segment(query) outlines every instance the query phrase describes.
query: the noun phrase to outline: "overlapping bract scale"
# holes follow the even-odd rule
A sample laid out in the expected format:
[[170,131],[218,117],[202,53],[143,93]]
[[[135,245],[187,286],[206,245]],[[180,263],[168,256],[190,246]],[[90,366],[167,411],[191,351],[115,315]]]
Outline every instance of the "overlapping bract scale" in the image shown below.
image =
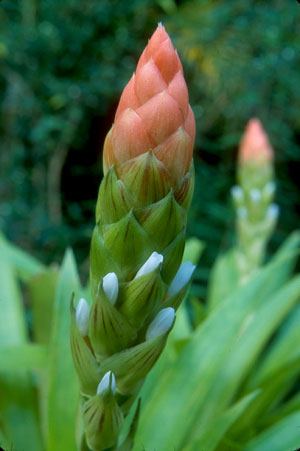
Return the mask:
[[82,298],[76,309],[72,308],[71,349],[81,388],[86,442],[92,450],[102,451],[117,444],[120,428],[145,378],[162,352],[175,320],[175,313],[187,290],[193,272],[183,279],[181,262],[184,250],[187,213],[192,198],[194,186],[194,173],[192,161],[192,153],[195,136],[195,123],[179,58],[164,28],[160,24],[149,42],[140,59],[136,71],[123,91],[113,125],[106,138],[104,146],[104,177],[100,186],[96,209],[96,223],[92,239],[90,257],[90,281],[92,300],[90,304]]
[[106,140],[104,148],[104,166],[105,172],[113,163],[117,168],[126,161],[152,150],[154,155],[164,164],[169,174],[173,187],[177,185],[190,168],[195,134],[195,125],[194,116],[189,104],[188,92],[184,77],[181,63],[168,35],[162,25],[159,25],[149,42],[140,59],[135,73],[123,91],[116,114],[114,125]]

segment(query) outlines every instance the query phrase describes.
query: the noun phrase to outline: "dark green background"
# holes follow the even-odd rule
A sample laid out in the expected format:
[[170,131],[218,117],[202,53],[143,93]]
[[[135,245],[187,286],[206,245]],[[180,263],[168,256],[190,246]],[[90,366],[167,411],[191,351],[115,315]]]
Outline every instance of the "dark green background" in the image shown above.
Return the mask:
[[195,155],[197,179],[196,190],[190,216],[188,234],[198,236],[208,244],[196,277],[199,294],[207,279],[208,272],[216,255],[227,248],[233,241],[233,215],[229,195],[230,188],[234,182],[237,145],[247,121],[252,117],[259,117],[268,133],[276,153],[277,199],[281,209],[280,221],[271,244],[272,250],[298,225],[300,152],[299,147],[300,125],[300,40],[299,5],[297,1],[209,0],[180,1],[166,0],[155,1],[55,0],[3,0],[0,4],[0,106],[1,110],[0,193],[0,226],[8,238],[46,262],[59,261],[67,245],[74,248],[84,278],[87,274],[89,243],[93,227],[95,202],[101,177],[101,150],[105,136],[111,125],[120,93],[133,72],[139,56],[159,21],[164,23],[182,60],[197,124]]

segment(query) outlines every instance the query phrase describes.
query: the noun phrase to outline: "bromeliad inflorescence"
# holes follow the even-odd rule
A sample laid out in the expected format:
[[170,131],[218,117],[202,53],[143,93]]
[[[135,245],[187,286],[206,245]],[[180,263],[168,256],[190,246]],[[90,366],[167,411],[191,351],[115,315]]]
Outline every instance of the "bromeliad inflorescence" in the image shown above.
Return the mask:
[[264,258],[266,245],[274,229],[278,215],[278,206],[273,201],[275,190],[273,160],[273,151],[268,138],[259,120],[253,119],[249,121],[241,141],[239,150],[238,173],[238,184],[232,188],[232,195],[236,209],[237,219],[236,223],[237,227],[237,266],[241,283],[246,282],[249,278],[262,263]]
[[186,217],[193,193],[194,183],[192,156],[195,132],[194,116],[189,105],[188,94],[181,63],[163,26],[159,25],[141,56],[135,73],[123,91],[112,128],[106,138],[104,149],[104,177],[100,186],[96,210],[96,224],[92,238],[90,258],[90,281],[93,301],[91,309],[85,299],[80,299],[76,309],[72,306],[71,348],[74,362],[80,383],[82,398],[82,410],[86,443],[94,451],[116,446],[123,420],[136,397],[146,376],[162,352],[175,319],[175,313],[186,292],[195,267],[188,262],[181,265],[185,242]]

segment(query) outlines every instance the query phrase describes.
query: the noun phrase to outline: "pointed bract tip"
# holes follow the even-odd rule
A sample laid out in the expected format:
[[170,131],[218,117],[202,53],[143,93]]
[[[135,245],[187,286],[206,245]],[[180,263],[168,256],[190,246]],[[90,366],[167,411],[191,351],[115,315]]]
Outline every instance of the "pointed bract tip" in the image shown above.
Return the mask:
[[103,377],[99,384],[97,388],[97,395],[98,395],[110,389],[113,394],[115,394],[116,390],[116,381],[114,373],[111,372],[113,371],[108,371]]
[[89,322],[90,308],[87,302],[84,298],[80,298],[77,305],[75,315],[76,323],[79,331],[82,336],[87,336],[88,334],[89,326]]
[[169,36],[162,22],[158,22],[157,26],[150,39],[154,36],[159,35],[159,37],[164,39],[169,38]]
[[169,287],[168,292],[168,296],[172,296],[178,293],[190,280],[196,267],[196,266],[191,263],[193,262],[186,262],[182,263]]
[[174,323],[175,319],[175,310],[171,307],[167,307],[169,308],[162,309],[156,316],[149,326],[146,335],[146,340],[148,340],[153,339],[162,335],[166,333],[170,330]]
[[147,260],[138,271],[135,277],[135,279],[136,279],[153,271],[160,265],[162,264],[163,260],[163,255],[156,253],[158,252],[153,252]]
[[106,296],[113,306],[115,304],[118,296],[118,293],[119,287],[117,275],[113,272],[112,272],[103,277],[103,289]]
[[[114,126],[104,143],[104,166],[106,170],[114,163],[117,168],[122,167],[121,180],[132,165],[123,166],[123,164],[153,149],[155,156],[166,168],[170,174],[170,178],[174,187],[181,181],[182,176],[188,172],[191,165],[195,130],[194,116],[189,104],[188,90],[184,79],[182,65],[169,36],[163,25],[159,22],[139,60],[135,75],[124,88],[116,114]],[[173,136],[180,127],[185,130],[183,134]],[[176,167],[181,168],[175,171]]]

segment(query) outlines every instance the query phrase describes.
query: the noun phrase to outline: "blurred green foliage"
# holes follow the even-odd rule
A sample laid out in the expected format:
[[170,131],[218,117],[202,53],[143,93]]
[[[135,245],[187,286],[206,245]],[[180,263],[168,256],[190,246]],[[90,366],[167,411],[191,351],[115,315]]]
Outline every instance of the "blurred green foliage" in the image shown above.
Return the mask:
[[60,259],[66,246],[71,244],[79,253],[79,260],[87,256],[94,217],[95,202],[101,175],[101,144],[113,120],[114,105],[122,89],[134,70],[138,56],[157,22],[159,6],[152,2],[136,0],[130,2],[99,0],[84,2],[69,0],[61,2],[54,0],[39,2],[32,0],[20,0],[15,2],[4,1],[0,7],[0,25],[3,33],[0,41],[1,131],[1,183],[0,187],[1,205],[1,224],[9,238],[30,249],[47,261]]
[[259,117],[268,133],[275,152],[276,173],[278,186],[276,199],[281,209],[280,222],[273,240],[273,249],[291,231],[298,226],[299,200],[299,168],[300,158],[299,145],[300,123],[299,109],[300,101],[300,77],[299,72],[300,52],[300,9],[297,2],[246,0],[242,2],[235,0],[196,0],[181,3],[177,11],[165,24],[170,32],[176,33],[175,42],[183,59],[186,75],[189,82],[190,97],[196,118],[197,126],[196,154],[198,175],[193,207],[190,217],[189,231],[207,242],[207,251],[204,257],[204,269],[198,276],[206,281],[208,272],[217,251],[226,249],[232,240],[230,229],[232,213],[228,189],[234,184],[236,151],[240,137],[250,117]]
[[120,93],[132,73],[141,52],[158,21],[163,21],[175,44],[182,59],[197,123],[196,160],[197,181],[188,234],[196,235],[207,243],[201,269],[197,273],[198,286],[193,290],[199,295],[215,255],[231,245],[233,216],[228,192],[234,182],[236,150],[242,132],[249,118],[258,116],[269,134],[276,153],[278,189],[277,199],[283,213],[273,241],[274,246],[297,226],[297,210],[299,206],[299,184],[300,88],[299,61],[300,36],[299,7],[298,2],[220,0],[136,0],[125,2],[120,0],[58,1],[19,0],[14,2],[3,0],[0,7],[1,40],[0,47],[1,150],[0,155],[0,226],[11,240],[30,250],[47,262],[60,259],[67,244],[73,246],[81,263],[86,261],[94,218],[95,201],[101,177],[101,148],[106,134],[111,125]]

